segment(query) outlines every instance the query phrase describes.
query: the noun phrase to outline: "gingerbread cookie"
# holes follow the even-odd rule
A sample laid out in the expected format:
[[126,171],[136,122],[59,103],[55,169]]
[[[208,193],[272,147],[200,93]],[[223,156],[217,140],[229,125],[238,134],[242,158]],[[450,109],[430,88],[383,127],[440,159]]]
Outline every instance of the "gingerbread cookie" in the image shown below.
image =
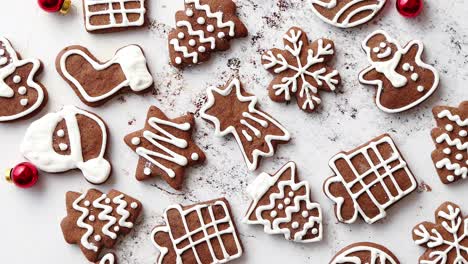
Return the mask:
[[339,251],[336,255],[331,261],[330,264],[340,264],[355,263],[378,264],[400,264],[400,262],[392,252],[385,247],[378,244],[367,242],[362,242],[358,243],[355,243],[348,246]]
[[145,25],[146,15],[146,5],[145,0],[83,0],[83,10],[86,30],[91,33],[101,33],[121,31],[124,30],[141,27]]
[[335,204],[335,212],[337,219],[341,222],[349,224],[355,222],[360,214],[367,223],[371,224],[385,217],[387,208],[388,208],[412,192],[417,188],[417,183],[406,162],[389,135],[384,134],[359,147],[351,151],[338,153],[329,161],[329,165],[336,175],[327,179],[324,184],[324,192]]
[[468,177],[468,101],[463,101],[458,108],[445,106],[438,106],[433,109],[433,114],[437,124],[437,128],[434,128],[431,133],[433,140],[436,145],[436,149],[432,153],[432,158],[440,178],[444,184],[449,184]]
[[450,202],[445,202],[436,210],[435,217],[435,223],[427,222],[423,222],[417,225],[413,230],[413,239],[417,245],[424,247],[426,250],[424,254],[419,258],[419,263],[436,263],[453,264],[468,263],[468,217],[464,217],[459,206]]
[[249,31],[236,15],[236,4],[231,0],[184,0],[185,6],[185,10],[176,12],[176,28],[170,32],[168,37],[169,45],[169,52],[172,65],[179,68],[202,63],[209,60],[211,52],[229,50],[231,39],[246,37]]
[[57,57],[56,62],[56,68],[59,73],[68,83],[83,102],[89,106],[95,107],[102,105],[124,89],[128,89],[134,92],[143,92],[153,86],[153,79],[148,69],[146,59],[141,47],[134,45],[129,45],[118,50],[112,59],[104,63],[99,62],[85,47],[79,46],[70,46],[61,51]]
[[124,140],[128,146],[140,156],[137,168],[136,175],[137,180],[141,181],[153,177],[160,176],[172,187],[178,190],[182,188],[183,181],[186,167],[203,163],[206,158],[204,152],[193,142],[192,135],[195,124],[194,116],[192,113],[173,119],[169,119],[161,110],[154,106],[151,106],[148,112],[146,122],[143,129],[132,133],[126,136]]
[[135,222],[138,218],[142,211],[142,204],[137,200],[116,190],[111,190],[108,194],[104,194],[97,189],[91,189],[82,194],[75,192],[67,192],[66,196],[67,216],[61,221],[61,228],[66,242],[70,244],[78,244],[82,252],[90,262],[98,261],[101,251],[105,248],[112,248],[115,244],[118,237],[129,233],[133,227]]
[[233,79],[223,88],[216,88],[212,87],[207,89],[208,98],[207,102],[201,110],[201,117],[215,125],[215,134],[218,136],[224,136],[231,134],[235,137],[243,155],[244,159],[247,164],[248,169],[253,170],[257,168],[262,157],[273,157],[277,144],[289,142],[290,138],[290,133],[277,121],[267,114],[261,111],[257,107],[258,98],[244,91],[238,79]]
[[359,80],[362,84],[376,86],[377,90],[375,99],[378,107],[383,111],[389,113],[396,113],[408,110],[416,106],[421,103],[434,93],[438,86],[439,82],[439,75],[435,68],[423,62],[421,57],[423,52],[423,42],[416,40],[411,41],[403,48],[384,31],[378,30],[371,34],[363,41],[362,46],[367,55],[368,61],[371,65],[360,73]]
[[118,264],[116,256],[112,253],[108,253],[99,261],[94,264]]
[[299,107],[304,111],[313,112],[322,101],[319,96],[319,90],[330,91],[335,91],[337,86],[341,81],[338,71],[326,65],[333,57],[335,53],[334,43],[330,40],[326,39],[319,39],[311,43],[309,41],[303,30],[297,27],[293,27],[283,37],[284,49],[273,49],[265,52],[262,56],[262,63],[265,69],[276,76],[269,86],[269,95],[272,100],[278,102],[289,102],[292,96],[295,96]]
[[385,6],[386,0],[312,0],[312,9],[316,15],[324,21],[334,26],[341,28],[351,28],[366,23],[375,17],[383,8]]
[[27,131],[20,148],[23,155],[40,169],[46,172],[55,173],[64,172],[74,169],[80,169],[87,181],[96,184],[100,184],[106,181],[110,175],[111,171],[111,165],[105,158],[108,135],[105,123],[96,115],[72,106],[65,106],[62,110],[56,113],[50,113],[31,124]]
[[264,231],[268,234],[282,234],[288,240],[303,243],[316,242],[322,240],[322,219],[321,208],[319,204],[312,202],[310,188],[308,182],[304,181],[298,182],[296,175],[296,166],[294,162],[289,162],[273,176],[265,173],[260,174],[248,188],[247,192],[253,201],[250,206],[244,219],[244,223],[249,224],[259,224],[264,226]]
[[9,41],[5,38],[0,36],[0,122],[6,122],[28,118],[41,110],[45,105],[47,101],[47,92],[43,85],[35,80],[42,69],[42,65],[40,61],[36,59],[22,59],[13,48]]
[[158,264],[174,264],[172,263],[184,264],[225,263],[238,258],[242,255],[243,251],[242,244],[238,236],[236,226],[232,218],[232,213],[227,199],[218,199],[202,203],[188,206],[173,205],[166,209],[164,213],[165,225],[158,226],[153,230],[151,235],[154,245],[161,252],[157,261]]

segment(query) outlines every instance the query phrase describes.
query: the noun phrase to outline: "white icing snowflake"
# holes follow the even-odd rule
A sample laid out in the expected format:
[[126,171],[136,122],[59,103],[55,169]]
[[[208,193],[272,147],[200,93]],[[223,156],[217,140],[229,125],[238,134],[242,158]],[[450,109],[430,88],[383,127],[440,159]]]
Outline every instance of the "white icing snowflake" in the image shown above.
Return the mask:
[[334,56],[334,46],[332,41],[325,39],[318,39],[310,44],[306,35],[301,29],[293,27],[287,33],[284,37],[284,50],[274,49],[267,51],[262,57],[262,63],[264,67],[272,73],[278,75],[272,82],[270,86],[270,96],[273,100],[282,102],[291,100],[291,94],[295,94],[298,103],[302,110],[312,112],[322,102],[318,94],[318,90],[334,91],[341,80],[338,71],[325,65]]
[[419,264],[455,264],[468,263],[468,218],[464,219],[458,206],[452,203],[444,203],[436,212],[436,223],[423,222],[414,228],[413,233],[413,237],[416,244],[426,247],[427,251],[419,260]]

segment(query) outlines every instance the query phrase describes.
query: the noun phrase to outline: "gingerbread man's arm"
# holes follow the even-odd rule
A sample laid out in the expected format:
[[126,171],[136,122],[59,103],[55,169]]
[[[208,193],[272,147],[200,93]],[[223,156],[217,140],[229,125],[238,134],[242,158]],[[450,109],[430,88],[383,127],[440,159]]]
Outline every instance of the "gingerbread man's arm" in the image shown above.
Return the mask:
[[371,66],[361,71],[361,73],[359,75],[359,82],[361,82],[363,84],[374,85],[378,85],[382,83],[382,82],[379,77],[380,77],[381,73],[377,72],[375,68]]
[[418,64],[422,64],[421,56],[424,50],[424,46],[422,42],[418,40],[414,40],[410,42],[404,47],[404,48],[402,52],[403,56],[404,56],[410,61],[414,61]]

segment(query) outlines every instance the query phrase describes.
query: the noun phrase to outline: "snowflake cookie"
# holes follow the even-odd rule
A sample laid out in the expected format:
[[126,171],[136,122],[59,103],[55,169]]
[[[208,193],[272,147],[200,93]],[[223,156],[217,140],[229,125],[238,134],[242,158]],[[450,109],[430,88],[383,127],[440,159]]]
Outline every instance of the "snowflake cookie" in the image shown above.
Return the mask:
[[292,27],[284,36],[284,45],[283,49],[273,49],[265,52],[262,56],[263,67],[276,76],[269,86],[269,95],[272,100],[278,102],[290,101],[293,95],[296,97],[297,103],[303,111],[313,112],[322,101],[319,96],[319,90],[334,91],[341,81],[338,71],[326,65],[333,57],[335,53],[334,43],[330,40],[326,39],[319,39],[310,43],[304,31],[297,27]]
[[400,262],[392,252],[385,247],[378,244],[367,242],[358,242],[360,243],[355,243],[348,246],[339,251],[331,261],[330,264],[343,264],[354,263],[359,264],[363,263],[368,264],[400,264]]
[[258,109],[257,104],[257,97],[245,92],[239,80],[234,78],[223,88],[217,88],[211,87],[207,89],[208,100],[201,110],[201,117],[215,125],[215,135],[223,137],[232,134],[235,138],[240,148],[245,161],[249,170],[256,170],[262,157],[273,157],[277,145],[281,143],[287,143],[290,139],[290,133],[276,120],[266,113]]
[[311,192],[308,182],[304,181],[299,181],[296,175],[296,164],[290,161],[273,176],[266,173],[261,173],[248,188],[247,191],[250,197],[253,201],[250,206],[244,219],[244,223],[249,224],[259,224],[264,226],[264,231],[268,234],[282,234],[288,240],[296,242],[305,243],[321,241],[322,237],[322,217],[320,205],[311,201]]
[[431,135],[436,146],[436,150],[432,151],[432,158],[440,178],[444,184],[449,184],[468,177],[468,101],[463,101],[458,108],[445,106],[438,106],[433,109],[433,114],[438,126],[432,130]]
[[410,41],[403,49],[398,42],[390,37],[385,31],[377,30],[368,36],[362,43],[362,47],[366,53],[368,61],[371,65],[362,71],[359,75],[359,82],[366,85],[376,86],[377,90],[375,98],[376,105],[383,111],[389,113],[399,113],[410,109],[420,104],[433,94],[437,88],[439,83],[439,75],[437,71],[434,67],[423,62],[422,57],[424,47],[422,42],[417,40]]
[[205,159],[205,154],[195,143],[192,138],[192,135],[195,124],[194,116],[192,113],[173,119],[169,119],[161,110],[152,105],[148,111],[145,125],[143,129],[132,133],[126,136],[124,140],[128,146],[140,156],[137,168],[136,175],[137,180],[141,181],[153,177],[160,176],[173,188],[179,190],[182,188],[183,181],[186,167],[203,163]]
[[[111,190],[107,195],[95,189],[90,189],[85,193],[67,192],[66,196],[67,216],[61,221],[61,228],[66,242],[70,244],[78,244],[82,252],[90,262],[97,262],[101,253],[104,248],[113,248],[116,243],[116,239],[120,236],[130,232],[142,211],[142,205],[139,201],[116,190]],[[106,255],[104,258],[112,258]]]
[[249,31],[236,15],[236,4],[231,0],[184,0],[185,6],[185,10],[176,12],[176,28],[169,33],[168,39],[170,58],[172,65],[179,68],[202,63],[209,60],[211,52],[229,50],[231,39],[246,37]]
[[468,218],[463,216],[459,206],[450,202],[445,202],[435,211],[435,223],[425,222],[418,224],[413,230],[413,239],[417,245],[427,248],[425,252],[419,259],[419,264],[461,264],[468,263]]
[[406,162],[389,135],[384,134],[353,150],[346,152],[341,152],[336,155],[329,161],[329,165],[336,175],[329,178],[324,182],[324,192],[335,204],[335,212],[337,219],[341,222],[349,224],[355,222],[360,214],[367,223],[371,224],[385,217],[386,215],[386,209],[398,202],[417,188],[417,183]]

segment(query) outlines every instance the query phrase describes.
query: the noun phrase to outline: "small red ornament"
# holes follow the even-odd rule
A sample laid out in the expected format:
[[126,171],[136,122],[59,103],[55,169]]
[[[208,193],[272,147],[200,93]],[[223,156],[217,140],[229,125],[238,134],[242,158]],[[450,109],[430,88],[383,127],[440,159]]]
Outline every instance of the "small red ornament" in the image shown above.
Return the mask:
[[63,14],[67,14],[71,6],[71,0],[38,0],[39,5],[44,11],[49,12],[59,12]]
[[396,2],[396,6],[399,13],[403,16],[409,18],[413,18],[417,16],[421,13],[422,10],[424,5],[423,0],[397,0]]
[[37,183],[39,177],[37,168],[32,164],[28,162],[24,162],[17,165],[12,169],[7,170],[6,176],[6,180],[13,183],[17,186],[21,188],[29,188],[33,186]]

